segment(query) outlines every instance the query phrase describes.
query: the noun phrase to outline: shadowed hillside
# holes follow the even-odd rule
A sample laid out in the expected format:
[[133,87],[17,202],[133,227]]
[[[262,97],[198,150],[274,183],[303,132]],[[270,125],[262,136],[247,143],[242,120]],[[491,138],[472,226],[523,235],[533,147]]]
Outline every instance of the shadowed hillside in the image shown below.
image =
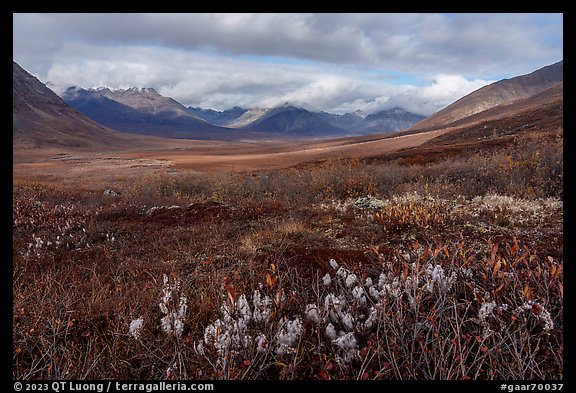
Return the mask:
[[552,65],[544,67],[529,74],[502,80],[481,88],[469,94],[443,109],[411,127],[410,130],[422,130],[435,128],[443,126],[447,126],[451,123],[491,108],[504,104],[509,104],[517,100],[524,99],[542,91],[563,80],[563,60]]
[[15,147],[67,147],[89,149],[109,149],[126,147],[136,142],[136,140],[127,135],[111,130],[96,123],[69,106],[59,97],[36,78],[28,73],[14,62],[13,67],[13,142]]

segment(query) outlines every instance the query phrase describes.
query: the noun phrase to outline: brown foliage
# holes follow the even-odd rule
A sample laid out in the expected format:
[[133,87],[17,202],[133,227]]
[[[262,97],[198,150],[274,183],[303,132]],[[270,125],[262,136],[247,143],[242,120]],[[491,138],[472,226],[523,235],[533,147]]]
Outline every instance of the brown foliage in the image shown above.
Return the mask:
[[[563,227],[562,208],[537,198],[563,197],[562,140],[533,140],[501,150],[478,153],[420,165],[406,165],[401,161],[376,162],[336,161],[285,170],[238,173],[155,175],[135,180],[119,197],[109,198],[98,192],[17,180],[13,187],[13,377],[19,379],[162,379],[239,378],[349,379],[561,379],[563,374]],[[194,345],[203,339],[204,329],[218,317],[220,304],[264,285],[271,294],[284,287],[286,300],[277,304],[276,324],[283,315],[301,314],[308,303],[320,303],[327,291],[317,283],[330,269],[326,262],[332,257],[363,279],[385,272],[403,282],[416,273],[426,275],[425,266],[441,266],[446,273],[458,275],[450,291],[440,295],[423,290],[413,292],[419,307],[412,310],[408,294],[386,301],[376,330],[358,335],[358,357],[348,363],[339,363],[332,343],[307,321],[296,355],[288,361],[271,356],[231,359],[226,370],[206,361],[212,359],[209,347],[205,358],[198,355]],[[183,335],[176,339],[161,330],[159,304],[163,274],[180,281],[180,293],[189,300]],[[383,209],[363,210],[353,206],[354,197],[370,195],[388,202]],[[139,340],[128,334],[131,321],[143,317],[144,325]],[[484,198],[492,193],[512,197],[511,202],[491,206]],[[494,303],[496,308],[485,320],[478,319],[484,303]],[[547,332],[542,321],[548,312],[555,326]],[[152,206],[179,206],[146,214]]]

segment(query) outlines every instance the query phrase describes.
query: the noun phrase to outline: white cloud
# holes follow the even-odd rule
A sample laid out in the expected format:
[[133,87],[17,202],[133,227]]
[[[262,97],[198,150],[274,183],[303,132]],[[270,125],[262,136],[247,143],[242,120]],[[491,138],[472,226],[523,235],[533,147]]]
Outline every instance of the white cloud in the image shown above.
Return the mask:
[[409,88],[399,94],[388,97],[384,100],[378,100],[370,105],[367,109],[372,111],[386,109],[390,109],[397,106],[405,109],[413,113],[427,116],[435,112],[452,103],[462,97],[486,85],[495,82],[491,81],[477,79],[469,81],[460,75],[453,75],[439,74],[427,85],[420,88]]
[[15,53],[39,51],[36,55],[49,53],[66,41],[86,42],[99,46],[122,46],[145,45],[164,46],[181,50],[209,49],[236,54],[271,55],[336,63],[360,64],[435,75],[439,72],[478,76],[482,73],[524,73],[559,60],[562,55],[562,14],[458,14],[452,15],[420,13],[416,14],[335,14],[246,13],[242,14],[14,14],[14,42]]
[[84,87],[107,86],[113,88],[150,87],[187,105],[224,109],[236,105],[248,107],[269,106],[290,102],[314,109],[339,113],[361,109],[372,111],[399,105],[416,113],[428,115],[494,79],[527,73],[562,58],[562,14],[474,14],[454,15],[432,14],[331,14],[14,14],[13,46],[15,61],[42,80],[61,87],[75,85]]
[[[429,115],[464,95],[490,82],[485,80],[468,80],[459,75],[439,75],[422,87],[407,84],[397,85],[372,79],[369,75],[338,68],[327,69],[318,65],[286,64],[270,64],[253,61],[226,58],[218,56],[202,56],[195,54],[185,54],[166,48],[122,48],[124,61],[118,62],[107,60],[88,60],[76,63],[55,63],[45,76],[40,75],[40,79],[62,87],[75,85],[87,88],[103,86],[112,88],[145,87],[154,87],[162,94],[173,98],[187,106],[198,106],[223,110],[233,106],[256,107],[272,107],[288,102],[314,110],[340,113],[362,109],[368,112],[399,106],[415,113]],[[113,53],[100,53],[94,57],[115,58]],[[171,58],[170,66],[163,62],[163,58]],[[120,49],[105,49],[115,51]]]

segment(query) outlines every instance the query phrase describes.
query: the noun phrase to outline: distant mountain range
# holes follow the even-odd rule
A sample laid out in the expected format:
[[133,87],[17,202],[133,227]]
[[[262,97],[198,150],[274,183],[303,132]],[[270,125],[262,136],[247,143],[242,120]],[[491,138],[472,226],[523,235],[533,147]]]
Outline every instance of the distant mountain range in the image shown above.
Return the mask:
[[548,127],[560,127],[562,123],[563,97],[563,60],[528,74],[500,81],[477,90],[429,117],[419,121],[422,117],[396,108],[367,115],[361,111],[337,115],[324,112],[311,112],[303,108],[288,104],[275,108],[262,108],[246,109],[236,107],[222,112],[209,109],[187,108],[171,98],[164,97],[153,89],[127,89],[123,90],[70,88],[62,95],[64,100],[17,64],[13,62],[13,147],[20,148],[66,147],[97,151],[140,146],[153,146],[166,139],[135,134],[142,134],[176,138],[211,139],[215,140],[315,138],[354,136],[350,139],[386,138],[386,135],[365,136],[361,135],[402,130],[409,134],[450,127],[460,129],[459,134],[448,132],[441,138],[458,138],[462,140],[469,137],[468,127],[482,126],[481,130],[493,132],[487,122],[526,121],[517,127],[518,130],[530,129],[537,116],[540,125]]
[[76,87],[72,87],[63,92],[62,97],[66,103],[97,122],[111,128],[125,132],[176,138],[231,140],[242,138],[318,138],[360,135],[396,131],[407,128],[424,118],[398,108],[367,115],[360,111],[339,115],[322,112],[312,112],[305,109],[288,103],[274,108],[257,108],[249,109],[236,107],[223,111],[202,108],[186,107],[175,100],[161,95],[152,88],[136,88],[113,90],[106,88],[83,89]]
[[71,86],[62,95],[64,101],[83,114],[97,122],[113,129],[129,133],[159,136],[173,138],[228,140],[236,139],[238,132],[212,124],[194,114],[181,104],[170,98],[160,95],[156,90],[149,88],[136,88],[113,90],[107,88],[85,89]]

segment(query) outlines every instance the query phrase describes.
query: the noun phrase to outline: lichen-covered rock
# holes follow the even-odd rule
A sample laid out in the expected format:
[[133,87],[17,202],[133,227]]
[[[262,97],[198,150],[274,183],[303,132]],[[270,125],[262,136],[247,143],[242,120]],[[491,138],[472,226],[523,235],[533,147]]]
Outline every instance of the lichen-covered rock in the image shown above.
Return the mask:
[[115,197],[120,195],[120,192],[118,192],[112,189],[106,189],[103,193],[104,196],[110,196]]
[[353,203],[354,207],[361,209],[380,209],[386,206],[385,202],[379,199],[368,196],[369,197],[360,197]]
[[150,215],[157,211],[164,210],[169,210],[178,209],[181,207],[177,205],[173,205],[171,206],[154,206],[148,209],[145,213],[146,215]]

